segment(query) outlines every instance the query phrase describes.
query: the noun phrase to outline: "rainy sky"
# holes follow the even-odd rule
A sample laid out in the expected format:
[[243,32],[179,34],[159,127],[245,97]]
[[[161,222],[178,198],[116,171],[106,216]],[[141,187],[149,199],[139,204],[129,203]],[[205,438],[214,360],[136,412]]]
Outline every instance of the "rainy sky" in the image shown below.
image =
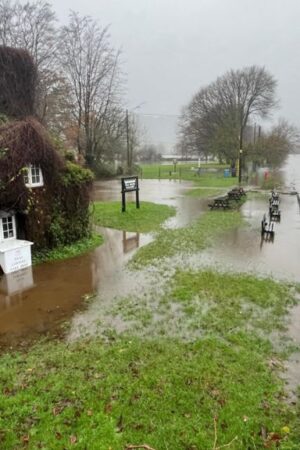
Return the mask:
[[182,107],[199,88],[209,83],[231,68],[240,68],[253,64],[265,66],[278,81],[278,95],[281,107],[275,116],[284,117],[297,126],[300,126],[300,0],[84,0],[51,0],[60,21],[66,21],[70,9],[99,19],[101,25],[110,24],[113,44],[123,50],[123,66],[127,75],[128,97],[128,108],[132,109],[138,106],[141,113],[173,115],[179,114]]

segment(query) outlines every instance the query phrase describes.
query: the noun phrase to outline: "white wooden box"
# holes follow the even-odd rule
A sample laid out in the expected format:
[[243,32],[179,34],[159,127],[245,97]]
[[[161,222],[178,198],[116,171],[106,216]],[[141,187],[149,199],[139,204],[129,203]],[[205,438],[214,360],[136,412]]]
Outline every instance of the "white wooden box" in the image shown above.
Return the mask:
[[6,274],[14,272],[23,269],[32,265],[31,252],[31,246],[33,243],[29,241],[14,239],[8,239],[10,240],[0,242],[0,264],[4,273]]

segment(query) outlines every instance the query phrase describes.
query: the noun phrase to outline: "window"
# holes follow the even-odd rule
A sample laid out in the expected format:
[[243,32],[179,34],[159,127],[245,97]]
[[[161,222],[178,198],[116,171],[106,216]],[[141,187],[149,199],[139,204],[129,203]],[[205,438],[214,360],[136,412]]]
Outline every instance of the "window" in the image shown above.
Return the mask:
[[2,217],[0,222],[1,226],[0,234],[0,238],[5,239],[9,239],[14,238],[16,237],[15,220],[14,216],[7,215],[9,216]]
[[26,186],[29,187],[34,187],[43,186],[43,179],[42,172],[40,166],[33,164],[29,166],[28,166],[26,171],[24,174],[24,181]]

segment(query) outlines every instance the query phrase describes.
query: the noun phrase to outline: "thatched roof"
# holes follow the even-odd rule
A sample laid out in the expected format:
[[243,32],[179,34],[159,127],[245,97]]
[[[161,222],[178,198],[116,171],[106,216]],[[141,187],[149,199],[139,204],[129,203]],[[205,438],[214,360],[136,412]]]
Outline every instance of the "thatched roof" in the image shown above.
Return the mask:
[[22,169],[26,168],[30,164],[35,164],[41,167],[45,184],[49,186],[53,184],[58,173],[64,166],[64,162],[54,148],[43,126],[34,117],[30,117],[23,120],[9,122],[0,128],[0,206],[6,204],[10,204],[16,200],[26,189],[24,182]]
[[0,112],[9,117],[22,118],[26,116],[34,114],[37,73],[36,67],[32,57],[26,50],[0,46]]

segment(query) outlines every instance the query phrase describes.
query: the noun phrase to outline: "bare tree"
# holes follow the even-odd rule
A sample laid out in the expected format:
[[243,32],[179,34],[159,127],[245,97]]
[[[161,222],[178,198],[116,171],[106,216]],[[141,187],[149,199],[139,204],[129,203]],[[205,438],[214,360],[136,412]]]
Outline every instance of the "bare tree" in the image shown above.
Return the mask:
[[[238,146],[242,150],[244,132],[251,117],[257,117],[266,118],[277,105],[275,96],[276,80],[262,67],[252,66],[239,70],[231,70],[206,87],[200,89],[186,108],[181,118],[181,133],[192,137],[192,142],[195,147],[205,146],[211,153],[217,144],[218,152],[222,150],[224,154],[228,156],[228,149],[237,155]],[[226,148],[220,149],[221,144]]]
[[84,154],[88,162],[99,160],[107,148],[108,141],[118,139],[124,132],[124,118],[122,109],[120,105],[120,53],[111,46],[108,27],[101,28],[97,22],[88,17],[80,17],[77,13],[72,12],[67,26],[63,26],[60,38],[61,45],[59,53],[62,67],[70,85],[74,103],[74,114],[77,124],[77,146],[79,154]]
[[247,146],[246,151],[247,157],[259,164],[267,164],[275,167],[279,167],[287,157],[289,153],[295,152],[299,149],[300,139],[299,130],[294,126],[290,124],[284,119],[281,119],[269,130],[262,132],[258,139]]

